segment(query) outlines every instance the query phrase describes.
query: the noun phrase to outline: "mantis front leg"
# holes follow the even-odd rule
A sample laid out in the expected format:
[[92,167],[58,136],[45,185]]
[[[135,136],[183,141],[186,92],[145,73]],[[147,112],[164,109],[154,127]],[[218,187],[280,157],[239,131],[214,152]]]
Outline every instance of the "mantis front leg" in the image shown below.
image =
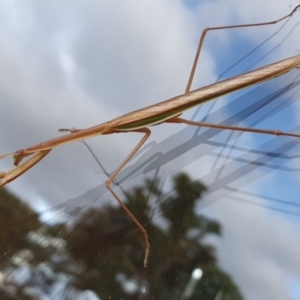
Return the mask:
[[[0,172],[0,186],[2,186],[12,181],[23,174],[24,173],[29,169],[31,168],[43,159],[52,149],[48,149],[46,150],[40,151],[34,154],[34,156],[22,164],[6,172]],[[18,155],[22,153],[15,152],[14,156],[15,162],[17,161],[19,157]]]

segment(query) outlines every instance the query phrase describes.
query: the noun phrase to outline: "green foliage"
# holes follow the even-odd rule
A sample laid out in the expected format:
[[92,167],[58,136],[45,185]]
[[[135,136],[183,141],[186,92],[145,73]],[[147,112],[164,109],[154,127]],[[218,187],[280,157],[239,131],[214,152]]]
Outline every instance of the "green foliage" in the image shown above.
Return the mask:
[[[98,208],[89,208],[82,212],[71,228],[65,224],[47,225],[40,222],[36,213],[5,190],[0,188],[0,247],[2,255],[2,269],[13,270],[17,267],[13,264],[9,265],[12,254],[20,255],[22,248],[33,256],[27,262],[38,280],[30,283],[31,287],[35,284],[43,290],[51,291],[51,286],[61,278],[69,278],[63,299],[73,299],[81,291],[93,290],[101,299],[122,299],[126,300],[151,299],[162,299],[243,300],[238,289],[227,274],[218,268],[213,246],[203,244],[203,239],[209,235],[221,235],[221,228],[219,223],[198,213],[196,207],[207,188],[199,182],[193,181],[185,174],[179,174],[173,178],[173,190],[167,195],[161,191],[159,182],[146,181],[144,185],[137,187],[126,193],[124,203],[137,218],[147,231],[151,245],[148,268],[143,268],[145,246],[142,234],[119,206],[109,206]],[[37,299],[26,294],[26,286],[10,283],[10,288],[14,290],[14,296],[3,293],[3,299]],[[202,269],[203,275],[194,285],[192,290],[188,290],[194,269]],[[10,254],[5,256],[5,251]]]
[[[164,195],[157,184],[146,181],[144,186],[134,188],[131,192],[127,193],[125,203],[132,213],[136,216],[147,231],[151,245],[149,263],[146,269],[142,269],[145,248],[142,234],[130,220],[121,208],[108,206],[100,209],[89,209],[82,215],[68,236],[68,249],[75,259],[84,263],[85,269],[77,279],[76,284],[80,289],[90,289],[94,291],[103,299],[140,299],[142,294],[147,299],[180,299],[188,283],[195,268],[203,269],[203,276],[197,285],[192,299],[210,299],[215,299],[218,293],[231,299],[242,299],[237,288],[226,274],[218,269],[213,247],[201,243],[204,237],[209,234],[220,235],[221,229],[218,223],[196,213],[196,204],[206,190],[205,186],[198,182],[194,182],[185,174],[179,174],[173,178],[173,191],[171,195]],[[130,293],[126,289],[126,285],[133,282],[138,288]],[[152,214],[155,208],[157,213]],[[142,289],[146,293],[141,293]]]
[[7,258],[13,255],[15,252],[27,247],[28,243],[27,234],[30,232],[35,230],[41,226],[41,225],[38,219],[38,215],[27,205],[16,197],[3,188],[0,188],[0,261],[7,261]]

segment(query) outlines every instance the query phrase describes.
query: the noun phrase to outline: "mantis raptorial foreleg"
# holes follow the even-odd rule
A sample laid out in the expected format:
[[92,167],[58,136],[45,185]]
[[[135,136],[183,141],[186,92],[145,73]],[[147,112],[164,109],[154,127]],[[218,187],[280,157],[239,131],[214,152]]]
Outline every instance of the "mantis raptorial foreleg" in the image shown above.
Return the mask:
[[[46,156],[52,149],[46,149],[48,150],[39,151],[32,157],[28,160],[19,166],[5,172],[0,172],[0,186],[2,186],[12,181],[21,175],[25,172],[30,168],[31,168]],[[0,157],[0,159],[6,156],[8,155],[4,155]]]
[[[250,128],[229,126],[220,124],[211,124],[183,119],[179,117],[185,110],[195,107],[216,98],[265,81],[272,79],[300,66],[300,54],[272,64],[198,89],[191,92],[190,90],[199,57],[206,34],[209,30],[217,30],[248,27],[253,26],[259,26],[275,24],[293,15],[300,8],[299,4],[291,13],[279,19],[270,22],[207,28],[202,32],[187,85],[184,94],[162,102],[129,113],[102,124],[86,129],[80,129],[60,130],[72,132],[70,134],[64,135],[41,143],[25,149],[16,151],[7,155],[13,155],[16,167],[10,171],[0,173],[0,186],[2,186],[18,177],[37,163],[50,152],[54,148],[72,142],[99,135],[103,135],[116,133],[135,132],[144,133],[144,137],[140,141],[108,179],[106,183],[107,188],[119,203],[124,210],[136,225],[142,233],[145,241],[145,248],[144,266],[147,267],[150,246],[146,230],[120,199],[110,186],[114,179],[124,167],[144,144],[151,134],[151,132],[148,127],[165,123],[182,123],[195,126],[207,127],[221,129],[277,135],[282,135],[300,138],[300,134],[286,133],[275,130],[256,129]],[[20,164],[24,157],[35,155],[23,163]]]

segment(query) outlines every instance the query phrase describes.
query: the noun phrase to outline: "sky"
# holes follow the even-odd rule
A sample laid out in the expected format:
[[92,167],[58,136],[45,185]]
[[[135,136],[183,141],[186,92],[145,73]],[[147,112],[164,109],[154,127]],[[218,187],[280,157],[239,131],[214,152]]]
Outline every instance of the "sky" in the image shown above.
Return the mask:
[[[84,128],[96,125],[131,111],[183,94],[201,31],[207,27],[273,20],[289,13],[298,3],[292,0],[261,0],[259,6],[253,1],[230,0],[224,1],[176,1],[172,0],[118,1],[10,1],[0,0],[0,121],[0,154],[22,149],[59,135],[58,128]],[[198,211],[222,223],[223,233],[221,238],[207,240],[216,246],[220,266],[231,275],[246,299],[300,299],[300,227],[298,207],[300,191],[299,186],[298,146],[296,139],[221,132],[193,128],[180,125],[162,125],[153,128],[150,140],[118,178],[126,188],[139,183],[148,176],[158,176],[166,181],[164,187],[168,191],[171,176],[180,171],[187,171],[194,180],[201,180],[209,187],[205,198]],[[55,149],[38,165],[7,186],[9,190],[17,194],[38,211],[54,208],[54,217],[62,208],[68,212],[78,206],[88,206],[96,200],[100,202],[111,201],[104,186],[106,177],[84,145],[78,142]],[[299,53],[299,11],[289,22],[271,26],[209,33],[201,55],[193,89],[212,83]],[[184,114],[186,118],[236,124],[295,131],[300,123],[296,71],[272,81],[228,96]],[[138,133],[95,137],[87,141],[108,171],[112,172],[141,138]],[[0,172],[12,168],[12,159],[0,160]]]

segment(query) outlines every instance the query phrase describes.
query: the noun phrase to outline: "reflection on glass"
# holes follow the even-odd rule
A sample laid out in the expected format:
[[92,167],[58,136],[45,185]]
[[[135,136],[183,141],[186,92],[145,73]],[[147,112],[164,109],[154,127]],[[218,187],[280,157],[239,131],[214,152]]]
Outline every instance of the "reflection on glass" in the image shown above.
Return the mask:
[[[10,299],[21,297],[28,299],[50,295],[56,299],[116,299],[193,299],[197,297],[204,299],[214,299],[220,291],[234,299],[242,299],[237,287],[234,283],[218,266],[213,247],[202,242],[207,235],[220,235],[221,229],[220,223],[195,213],[195,206],[207,188],[199,182],[193,181],[185,174],[179,174],[173,178],[173,192],[166,195],[159,189],[159,182],[146,181],[143,185],[126,192],[124,202],[146,228],[152,243],[148,268],[143,268],[144,239],[135,226],[119,207],[107,206],[103,208],[88,208],[80,213],[76,222],[69,226],[65,223],[50,226],[39,221],[35,213],[3,189],[1,191],[1,203],[7,206],[6,215],[11,215],[13,222],[6,229],[7,240],[3,244],[8,245],[11,240],[11,246],[3,263],[3,277],[2,292]],[[21,209],[26,213],[18,214]],[[4,214],[2,220],[6,220]]]

